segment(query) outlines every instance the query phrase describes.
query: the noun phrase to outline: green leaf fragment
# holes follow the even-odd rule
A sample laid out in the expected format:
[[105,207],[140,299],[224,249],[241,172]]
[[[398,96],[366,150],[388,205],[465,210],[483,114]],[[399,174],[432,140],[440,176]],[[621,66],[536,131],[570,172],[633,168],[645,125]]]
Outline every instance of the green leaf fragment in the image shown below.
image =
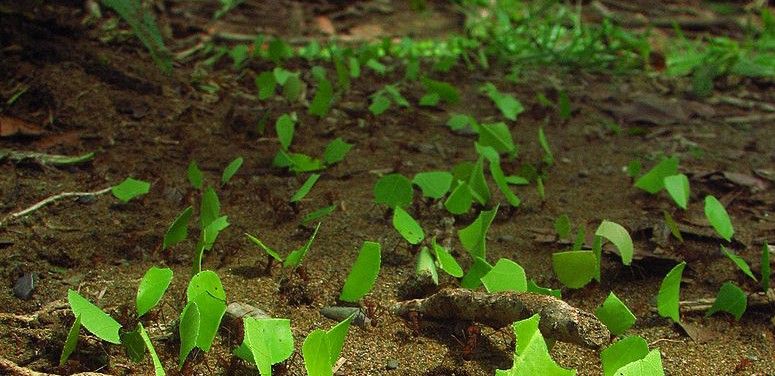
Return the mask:
[[568,251],[566,252],[557,252],[552,255],[552,264],[554,272],[559,281],[568,287],[576,289],[586,286],[595,276],[595,267],[597,260],[592,251]]
[[741,257],[728,249],[721,244],[721,249],[723,254],[729,258],[741,271],[755,281],[758,281],[747,262]]
[[415,267],[415,273],[419,276],[429,276],[434,283],[434,284],[438,285],[438,275],[434,261],[427,247],[423,246],[419,253],[418,251]]
[[466,274],[460,282],[461,287],[471,289],[477,288],[482,284],[481,279],[484,276],[493,268],[486,260],[480,257],[475,257],[473,265],[471,266]]
[[628,364],[616,371],[615,376],[663,376],[665,375],[661,360],[661,354],[659,349],[654,349],[647,354],[644,358]]
[[295,120],[291,115],[287,114],[282,114],[277,120],[275,124],[276,133],[281,146],[283,150],[288,150],[292,142],[294,136],[295,130]]
[[423,172],[416,174],[412,181],[412,183],[420,188],[424,197],[427,197],[433,199],[438,199],[444,196],[449,190],[451,186],[453,178],[451,173],[444,171],[434,171],[430,172]]
[[566,376],[575,375],[576,371],[562,368],[551,358],[545,341],[538,328],[539,324],[540,316],[536,314],[527,319],[515,322],[512,326],[517,342],[513,364],[511,369],[507,370],[496,370],[496,376],[522,376],[533,375],[556,376]]
[[197,339],[196,343],[197,347],[206,352],[209,351],[218,329],[222,318],[226,310],[226,295],[219,277],[215,272],[206,270],[198,273],[191,278],[186,292],[187,298],[187,303],[192,302],[196,303],[199,310],[199,325]]
[[163,250],[175,245],[184,240],[188,235],[188,224],[193,212],[193,206],[189,206],[181,212],[176,218],[167,231],[163,239]]
[[328,165],[332,165],[344,160],[347,154],[354,145],[346,142],[341,138],[337,138],[330,142],[326,147],[323,155],[323,159],[324,163]]
[[153,363],[155,376],[163,376],[166,374],[162,364],[146,330],[143,327],[142,323],[138,323],[138,327],[140,336],[143,342],[149,353]]
[[283,262],[282,258],[277,251],[264,244],[260,239],[251,235],[246,233],[246,237],[253,243],[258,246],[262,249],[270,256],[278,262]]
[[712,306],[706,313],[706,317],[710,316],[720,311],[728,312],[734,316],[736,320],[740,320],[747,308],[747,297],[746,293],[732,282],[725,282],[721,287]]
[[202,189],[203,185],[203,173],[199,168],[194,160],[192,160],[189,165],[187,171],[187,177],[191,185],[196,189]]
[[398,207],[405,207],[412,203],[413,197],[413,191],[411,183],[407,178],[400,174],[396,173],[386,175],[378,180],[374,187],[374,191],[375,203],[380,204],[384,204],[391,208]]
[[769,245],[765,242],[763,243],[761,254],[761,282],[762,290],[766,293],[768,292],[770,285],[771,272],[770,257]]
[[547,139],[543,129],[543,127],[539,127],[538,132],[538,137],[539,143],[543,150],[544,154],[543,161],[549,166],[553,165],[554,161],[554,157]]
[[178,367],[182,368],[189,353],[196,347],[200,324],[200,316],[198,307],[196,302],[190,300],[186,305],[181,313],[178,328],[180,340]]
[[231,179],[241,167],[244,161],[243,157],[238,157],[229,163],[222,173],[221,184],[224,185],[230,181]]
[[313,187],[321,175],[319,174],[311,174],[303,184],[294,194],[289,201],[293,203],[301,201],[310,191]]
[[461,267],[454,257],[450,253],[446,248],[442,246],[437,243],[434,237],[432,240],[432,248],[434,252],[440,268],[444,271],[450,275],[454,277],[459,278],[463,276],[463,271]]
[[265,71],[256,76],[255,80],[255,84],[259,91],[258,96],[259,100],[265,100],[269,98],[275,94],[276,86],[277,83],[275,79],[275,75],[270,71]]
[[111,188],[111,191],[114,196],[122,202],[126,203],[132,199],[148,193],[150,188],[150,183],[143,181],[134,179],[130,177],[126,179],[121,183]]
[[219,217],[221,208],[220,202],[216,192],[210,187],[203,193],[200,205],[200,228],[204,229]]
[[522,292],[527,291],[527,279],[524,269],[517,263],[509,259],[501,258],[489,272],[480,279],[489,293],[494,293],[504,291],[511,291]]
[[64,365],[77,346],[78,339],[81,326],[81,316],[76,314],[76,318],[73,324],[69,330],[60,357],[59,364],[60,366]]
[[473,258],[479,257],[484,258],[486,257],[486,235],[489,228],[498,211],[498,205],[494,209],[487,211],[483,211],[478,215],[477,219],[468,226],[458,231],[458,237],[464,249],[466,249]]
[[513,139],[508,126],[502,122],[486,124],[479,125],[479,136],[477,143],[483,146],[490,146],[500,153],[505,154],[512,158],[516,156],[517,152],[517,148],[513,141]]
[[686,265],[686,262],[682,262],[670,270],[661,283],[657,299],[657,304],[658,312],[661,317],[666,317],[677,323],[680,322],[679,300],[681,279],[683,271]]
[[381,247],[379,243],[366,241],[363,245],[355,262],[351,270],[346,279],[339,298],[341,301],[352,302],[356,302],[368,293],[372,288],[379,274],[381,262]]
[[309,376],[330,376],[333,374],[330,360],[331,346],[326,331],[320,329],[316,329],[308,335],[303,344],[302,351],[306,371]]
[[708,195],[705,199],[705,204],[704,209],[705,215],[708,220],[717,233],[724,239],[729,242],[732,238],[734,234],[734,230],[729,216],[723,205],[712,195]]
[[602,363],[604,376],[613,376],[620,369],[626,365],[644,358],[649,353],[648,344],[642,337],[636,336],[627,336],[612,344],[600,352]]
[[311,103],[310,104],[308,112],[311,114],[322,118],[327,115],[333,102],[333,86],[330,81],[324,78],[318,82],[318,87]]
[[331,214],[336,209],[337,205],[336,204],[321,208],[309,213],[302,219],[302,223],[305,225],[327,216]]
[[625,265],[630,265],[634,254],[634,249],[632,240],[627,230],[622,226],[614,222],[604,220],[596,230],[595,235],[603,237],[612,242],[617,248],[621,256],[622,262]]
[[398,205],[394,209],[392,223],[394,227],[405,240],[414,245],[419,244],[425,237],[424,231],[414,218]]
[[669,176],[678,175],[678,168],[679,160],[675,157],[669,157],[671,158],[666,158],[661,161],[647,173],[642,176],[635,182],[635,186],[649,193],[654,194],[663,189],[664,185],[664,178]]
[[305,244],[301,247],[291,252],[286,258],[284,263],[284,267],[289,268],[295,268],[299,266],[303,258],[309,250],[319,230],[321,223],[318,223],[313,233]]
[[101,339],[114,344],[121,344],[119,333],[119,329],[123,326],[106,313],[83,297],[77,292],[73,290],[68,290],[68,302],[73,312],[74,316],[81,318],[81,325],[93,334]]
[[457,215],[467,213],[470,209],[473,203],[473,197],[468,184],[462,181],[458,181],[457,185],[452,191],[444,203],[445,208],[451,213]]
[[683,209],[687,208],[690,192],[689,180],[687,176],[683,174],[678,174],[665,177],[663,181],[664,186],[668,193],[678,206]]
[[636,318],[626,305],[612,292],[611,292],[603,303],[595,310],[595,315],[602,323],[606,325],[611,333],[615,335],[619,335],[623,333],[628,329],[636,322]]
[[145,274],[139,284],[136,299],[136,310],[139,318],[156,306],[166,291],[173,277],[173,271],[168,268],[151,267]]

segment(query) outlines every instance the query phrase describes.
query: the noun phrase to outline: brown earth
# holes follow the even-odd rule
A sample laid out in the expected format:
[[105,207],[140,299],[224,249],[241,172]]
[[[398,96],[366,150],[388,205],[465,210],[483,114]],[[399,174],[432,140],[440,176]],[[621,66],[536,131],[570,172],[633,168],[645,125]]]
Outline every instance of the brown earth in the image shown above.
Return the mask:
[[[246,161],[232,181],[216,190],[231,224],[205,258],[205,267],[219,273],[229,300],[252,304],[277,317],[290,317],[298,349],[309,331],[334,325],[317,311],[334,303],[363,240],[380,241],[384,259],[378,282],[367,300],[386,308],[397,299],[397,288],[412,272],[413,254],[388,222],[385,209],[373,203],[372,189],[379,172],[396,171],[410,177],[421,171],[445,170],[476,157],[472,137],[453,133],[444,125],[450,112],[469,113],[483,122],[502,120],[496,108],[477,88],[488,81],[521,100],[527,110],[510,127],[520,150],[517,159],[504,165],[506,173],[519,173],[521,165],[542,160],[536,130],[543,124],[558,163],[548,168],[544,201],[532,185],[516,189],[524,204],[515,210],[501,209],[489,233],[489,260],[506,257],[518,262],[540,285],[561,288],[551,269],[551,253],[570,247],[553,236],[553,219],[565,213],[589,235],[603,218],[624,224],[633,235],[639,254],[654,254],[625,268],[614,255],[603,260],[603,283],[562,292],[567,302],[592,312],[613,290],[639,319],[628,334],[640,335],[660,350],[669,375],[775,375],[775,351],[771,305],[749,309],[739,322],[725,314],[684,313],[683,320],[703,334],[694,339],[654,311],[656,293],[665,274],[679,259],[687,260],[681,299],[713,298],[723,282],[730,280],[752,293],[760,288],[724,257],[703,218],[702,197],[712,193],[724,202],[735,224],[736,240],[729,246],[747,259],[758,276],[761,244],[775,241],[775,196],[772,191],[775,138],[772,121],[736,123],[727,118],[764,112],[726,103],[727,97],[773,105],[772,79],[721,78],[711,98],[692,98],[686,81],[649,73],[616,76],[558,69],[533,69],[512,83],[501,68],[473,72],[461,67],[437,78],[457,85],[464,97],[459,104],[438,109],[413,106],[374,117],[367,111],[367,96],[404,75],[400,68],[381,77],[371,72],[356,80],[323,121],[281,101],[255,101],[254,75],[273,67],[269,61],[255,61],[237,73],[225,60],[199,80],[221,87],[215,95],[202,92],[194,85],[195,61],[178,65],[172,77],[162,75],[135,39],[105,44],[99,27],[79,24],[85,14],[76,1],[40,9],[10,12],[5,4],[0,15],[0,97],[4,105],[21,86],[29,89],[1,113],[42,126],[43,136],[0,138],[0,148],[72,155],[95,151],[96,159],[85,165],[59,168],[5,161],[0,165],[0,209],[10,214],[58,192],[102,190],[130,176],[153,183],[149,195],[122,205],[108,195],[56,202],[0,229],[0,275],[5,286],[0,291],[0,355],[28,369],[62,374],[93,370],[113,374],[151,374],[151,363],[132,364],[119,347],[82,340],[70,361],[62,368],[57,362],[72,316],[68,314],[35,325],[22,323],[6,314],[29,315],[75,288],[129,327],[138,280],[150,266],[168,266],[176,272],[172,286],[154,320],[145,320],[166,369],[174,375],[179,342],[162,334],[159,324],[171,324],[182,308],[195,240],[187,240],[166,253],[159,250],[166,227],[185,206],[198,204],[198,197],[185,178],[189,160],[197,160],[210,185],[218,186],[223,166],[239,155]],[[487,375],[510,366],[514,340],[508,332],[485,329],[474,352],[464,355],[462,328],[451,323],[421,323],[420,336],[402,319],[383,312],[374,328],[351,328],[342,355],[346,360],[339,373],[349,375]],[[294,109],[301,118],[293,144],[296,150],[317,156],[337,136],[355,145],[345,161],[326,170],[312,192],[295,208],[286,203],[307,176],[294,176],[270,166],[278,147],[271,125],[265,134],[256,134],[258,118],[272,119]],[[296,304],[294,295],[280,292],[281,269],[263,275],[265,256],[243,236],[247,231],[285,253],[303,243],[312,229],[299,224],[304,214],[333,203],[339,208],[323,222],[315,244],[305,260],[307,304]],[[266,22],[257,31],[297,38],[317,37],[312,17],[348,9],[346,4],[325,2],[249,4],[220,20],[242,31],[250,15]],[[432,4],[440,22],[428,24],[403,5],[390,9],[389,18],[368,7],[332,20],[339,34],[360,30],[433,36],[461,21],[447,8]],[[677,155],[693,189],[688,211],[678,210],[666,194],[649,195],[633,187],[623,167],[638,157],[648,169],[660,155]],[[184,374],[255,374],[248,365],[231,361],[230,349],[241,339],[225,329],[211,353],[198,355]],[[199,34],[213,10],[172,3],[163,19],[178,40]],[[562,366],[576,368],[581,375],[600,374],[599,353],[558,342],[551,354]],[[410,210],[428,232],[442,229],[446,211],[420,202]],[[567,121],[537,103],[537,93],[556,101],[558,90],[567,91],[574,109]],[[15,280],[28,271],[40,278],[31,299],[20,300],[11,293]],[[664,209],[687,228],[685,243],[662,235]],[[403,93],[412,104],[424,94],[418,84],[408,84]],[[300,354],[287,363],[288,374],[304,374]],[[457,229],[474,220],[474,212],[455,219]],[[465,267],[470,263],[456,240],[452,243]],[[294,35],[285,22],[301,22],[300,34]],[[289,69],[307,70],[306,63],[295,61]],[[390,360],[397,361],[398,369],[386,369]]]

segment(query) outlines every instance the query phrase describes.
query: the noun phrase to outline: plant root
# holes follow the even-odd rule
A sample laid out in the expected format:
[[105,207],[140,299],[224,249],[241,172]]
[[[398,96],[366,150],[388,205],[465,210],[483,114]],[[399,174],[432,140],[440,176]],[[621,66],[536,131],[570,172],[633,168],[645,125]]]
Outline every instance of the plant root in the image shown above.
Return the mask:
[[111,192],[112,186],[98,191],[86,192],[63,192],[49,197],[36,203],[33,205],[23,210],[9,214],[2,220],[0,220],[0,229],[2,227],[11,221],[27,215],[47,205],[59,200],[70,197],[96,196]]
[[535,314],[541,315],[540,328],[543,335],[556,340],[574,344],[593,349],[598,349],[610,342],[610,332],[594,315],[574,307],[559,299],[550,296],[520,292],[502,292],[490,294],[463,289],[444,289],[426,298],[410,300],[396,303],[393,308],[394,314],[408,317],[411,312],[419,313],[425,318],[440,320],[459,320],[479,322],[496,329],[509,325],[516,321],[528,318]]

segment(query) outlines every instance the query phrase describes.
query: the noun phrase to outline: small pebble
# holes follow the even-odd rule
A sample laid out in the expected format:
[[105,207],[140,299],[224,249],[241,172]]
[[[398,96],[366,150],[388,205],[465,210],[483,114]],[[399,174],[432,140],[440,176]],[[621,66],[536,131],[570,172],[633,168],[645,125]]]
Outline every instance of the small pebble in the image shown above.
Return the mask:
[[36,277],[34,273],[26,273],[17,280],[12,291],[17,298],[26,300],[31,298],[36,282]]
[[386,367],[389,370],[394,370],[398,368],[399,367],[399,363],[398,361],[394,359],[389,359],[391,360],[388,360]]

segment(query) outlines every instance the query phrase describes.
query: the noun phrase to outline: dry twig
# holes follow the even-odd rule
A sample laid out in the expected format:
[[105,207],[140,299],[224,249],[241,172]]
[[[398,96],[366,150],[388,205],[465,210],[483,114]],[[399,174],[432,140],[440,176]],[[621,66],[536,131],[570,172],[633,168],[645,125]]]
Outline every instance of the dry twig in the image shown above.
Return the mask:
[[479,322],[497,329],[511,324],[516,321],[528,318],[535,314],[541,315],[540,330],[546,336],[564,342],[571,343],[594,349],[599,349],[610,341],[610,331],[592,314],[578,309],[555,297],[530,293],[514,292],[501,292],[491,294],[464,289],[444,289],[424,299],[417,299],[399,302],[393,306],[393,313],[406,316],[411,312],[421,313],[426,318],[441,320],[462,320]]
[[[34,371],[28,368],[19,366],[14,362],[0,355],[0,371],[3,375],[16,376],[58,376],[55,374],[46,373]],[[83,372],[79,373],[73,374],[73,376],[107,376],[107,374],[100,373],[96,372]]]
[[27,215],[49,204],[68,197],[78,197],[102,195],[111,191],[112,187],[109,187],[101,190],[90,192],[63,192],[49,197],[36,203],[33,205],[23,210],[9,214],[0,222],[0,228],[5,226],[8,222]]

